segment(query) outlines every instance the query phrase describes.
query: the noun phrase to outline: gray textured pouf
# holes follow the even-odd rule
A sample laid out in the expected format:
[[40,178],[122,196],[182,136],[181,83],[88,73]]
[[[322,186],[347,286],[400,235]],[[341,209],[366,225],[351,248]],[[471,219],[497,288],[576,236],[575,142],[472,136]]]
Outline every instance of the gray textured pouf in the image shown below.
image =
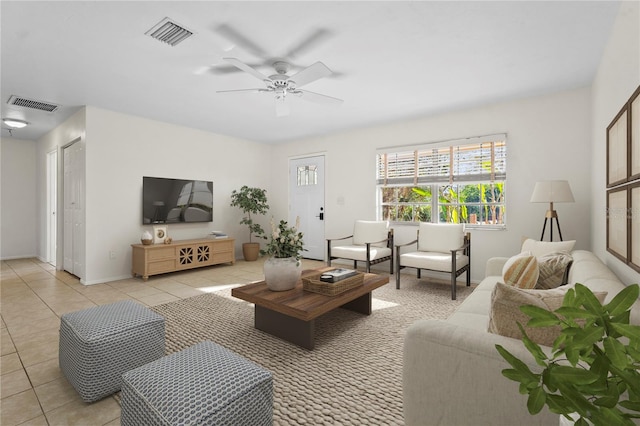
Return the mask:
[[272,376],[270,372],[237,354],[211,341],[205,341],[123,374],[121,401],[122,410],[121,421],[122,426],[131,425],[247,425],[255,426],[272,424],[273,412],[273,393]]
[[165,331],[164,318],[151,310],[135,302],[128,300],[65,314],[61,318],[59,348],[59,364],[63,373],[85,402],[92,402],[105,397],[120,390],[122,373],[160,358],[164,355],[165,343]]

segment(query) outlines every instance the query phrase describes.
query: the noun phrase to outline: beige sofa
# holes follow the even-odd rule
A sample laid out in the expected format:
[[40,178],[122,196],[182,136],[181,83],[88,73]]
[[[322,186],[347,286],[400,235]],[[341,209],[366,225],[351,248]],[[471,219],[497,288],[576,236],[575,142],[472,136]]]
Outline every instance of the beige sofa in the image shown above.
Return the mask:
[[[531,416],[526,409],[526,396],[518,393],[518,384],[505,378],[501,373],[502,369],[509,367],[495,349],[495,345],[499,344],[521,359],[528,359],[532,368],[536,365],[521,341],[487,332],[491,294],[496,282],[502,280],[502,267],[509,258],[492,258],[487,262],[485,278],[448,320],[420,320],[411,325],[407,331],[404,347],[403,386],[403,398],[405,422],[409,425],[557,425],[560,417],[544,408],[537,416]],[[591,252],[578,250],[571,253],[574,260],[569,273],[569,285],[579,282],[596,291],[608,291],[605,303],[611,300],[624,286],[610,270]],[[631,323],[640,325],[640,303],[636,302],[631,315]]]

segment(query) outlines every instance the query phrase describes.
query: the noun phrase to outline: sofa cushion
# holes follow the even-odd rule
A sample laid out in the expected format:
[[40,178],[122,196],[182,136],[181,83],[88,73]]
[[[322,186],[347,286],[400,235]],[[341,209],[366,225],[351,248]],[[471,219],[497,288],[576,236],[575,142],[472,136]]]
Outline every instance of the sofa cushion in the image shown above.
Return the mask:
[[551,242],[539,241],[531,239],[527,239],[523,242],[521,252],[531,252],[534,256],[538,257],[557,252],[571,252],[576,242],[575,240],[567,241],[555,242]]
[[[400,264],[403,266],[431,270],[447,272],[451,272],[452,266],[452,257],[451,253],[417,251],[403,254],[400,257]],[[468,264],[469,260],[468,256],[457,254],[456,257],[456,269],[460,269]]]
[[502,273],[504,282],[509,285],[514,287],[530,289],[535,287],[539,276],[538,264],[535,256],[530,253],[522,253],[512,257],[505,263]]
[[535,289],[550,289],[558,287],[567,283],[569,270],[573,261],[572,257],[569,253],[563,252],[559,252],[537,257],[539,272],[539,277]]
[[[565,295],[570,286],[564,286],[559,288],[546,290],[520,289],[498,282],[494,288],[491,298],[491,305],[488,332],[521,340],[522,334],[517,326],[518,322],[523,326],[529,338],[536,343],[547,346],[552,346],[554,341],[559,335],[561,330],[560,326],[544,327],[526,327],[530,317],[521,311],[519,306],[526,305],[532,305],[552,312],[561,307]],[[594,292],[601,304],[604,300],[607,292]]]
[[[332,247],[331,252],[332,257],[357,260],[358,261],[366,261],[366,246],[356,245],[351,245],[345,246]],[[379,247],[372,245],[369,252],[371,261],[386,257],[391,256],[391,248]]]

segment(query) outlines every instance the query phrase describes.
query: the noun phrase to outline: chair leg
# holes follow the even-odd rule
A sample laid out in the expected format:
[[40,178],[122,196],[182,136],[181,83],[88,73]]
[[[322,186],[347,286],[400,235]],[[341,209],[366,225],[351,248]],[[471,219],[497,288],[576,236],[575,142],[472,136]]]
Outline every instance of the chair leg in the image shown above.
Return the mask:
[[455,271],[452,271],[451,276],[451,292],[452,300],[456,300],[456,278]]
[[393,275],[394,273],[394,265],[393,258],[392,256],[389,260],[390,264],[390,275]]
[[466,281],[466,286],[469,287],[470,285],[470,266],[467,270]]
[[398,267],[395,274],[396,282],[396,289],[400,289],[400,267]]
[[353,267],[354,270],[357,270],[357,262],[358,261],[354,260]]
[[418,268],[417,271],[417,278],[420,279],[421,279],[421,269]]

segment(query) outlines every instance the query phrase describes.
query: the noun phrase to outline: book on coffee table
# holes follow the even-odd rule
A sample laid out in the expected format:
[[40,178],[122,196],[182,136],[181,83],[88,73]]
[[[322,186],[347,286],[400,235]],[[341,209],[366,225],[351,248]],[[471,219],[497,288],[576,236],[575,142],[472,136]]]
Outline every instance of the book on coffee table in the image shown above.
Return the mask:
[[357,275],[357,271],[350,269],[341,268],[330,271],[324,272],[320,277],[320,281],[331,283],[335,283],[347,278]]

